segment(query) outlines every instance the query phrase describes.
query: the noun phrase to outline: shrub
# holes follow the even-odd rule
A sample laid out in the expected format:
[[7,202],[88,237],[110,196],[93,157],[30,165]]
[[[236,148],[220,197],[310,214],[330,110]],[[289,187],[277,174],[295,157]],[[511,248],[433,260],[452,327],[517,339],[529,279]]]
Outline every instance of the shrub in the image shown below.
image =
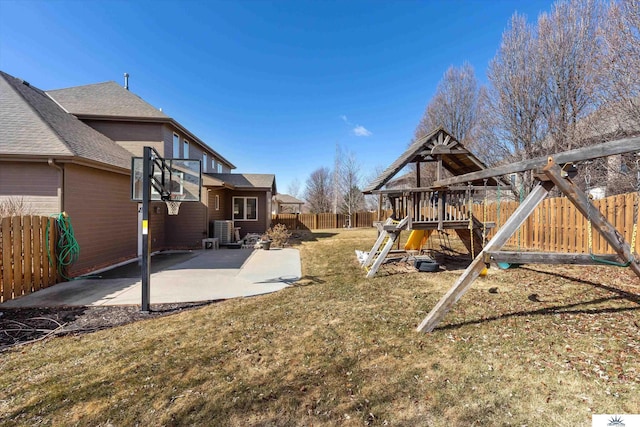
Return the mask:
[[21,197],[9,197],[0,201],[0,218],[4,217],[19,216],[33,215],[34,213],[32,207]]
[[284,224],[278,224],[273,227],[268,229],[263,236],[263,240],[269,240],[272,242],[271,245],[273,247],[285,247],[288,243],[288,241],[291,235],[287,228]]

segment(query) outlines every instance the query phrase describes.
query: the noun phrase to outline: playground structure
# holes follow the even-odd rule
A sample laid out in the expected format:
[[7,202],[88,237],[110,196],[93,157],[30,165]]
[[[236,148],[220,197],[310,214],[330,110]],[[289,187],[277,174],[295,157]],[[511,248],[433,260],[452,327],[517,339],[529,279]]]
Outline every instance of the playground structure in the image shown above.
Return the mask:
[[[638,211],[638,195],[635,203],[632,245],[614,228],[583,192],[571,179],[576,163],[606,157],[640,152],[640,137],[626,138],[543,157],[536,158],[488,169],[480,163],[468,168],[472,169],[459,174],[447,168],[454,176],[444,178],[441,174],[441,166],[452,165],[445,156],[456,151],[471,160],[475,158],[442,129],[438,129],[415,143],[364,192],[395,195],[403,197],[399,207],[407,207],[404,212],[395,205],[394,214],[407,212],[404,219],[398,222],[390,219],[384,223],[379,237],[371,251],[361,258],[361,265],[368,269],[367,277],[373,276],[392,246],[402,230],[440,230],[444,228],[454,228],[472,254],[472,262],[416,329],[421,332],[431,332],[456,302],[460,299],[491,262],[557,264],[604,264],[628,267],[640,278],[640,260],[631,250],[637,233]],[[501,250],[504,245],[554,188],[572,203],[581,214],[588,219],[592,229],[600,234],[616,253],[616,256],[596,256],[591,253],[509,252]],[[473,200],[473,190],[478,188],[478,183],[499,187],[502,182],[499,178],[506,175],[532,171],[534,179],[533,188],[517,209],[486,244],[476,245],[482,236],[479,230],[486,230],[488,224],[482,224],[473,217],[470,210],[461,208]],[[384,184],[410,162],[433,161],[439,162],[437,176],[430,186],[398,190],[381,190]],[[435,216],[424,215],[422,194],[438,193]],[[454,198],[454,204],[447,203],[449,195],[467,188],[466,198],[461,203]],[[459,157],[456,172],[465,170]],[[466,235],[461,220],[468,223]],[[418,175],[416,182],[421,183]]]
[[[496,225],[473,216],[473,205],[477,193],[497,190],[512,191],[511,183],[498,177],[471,179],[463,184],[442,186],[432,185],[422,186],[421,171],[421,163],[435,163],[435,180],[445,179],[445,175],[457,176],[486,170],[486,166],[449,133],[442,128],[438,128],[415,142],[388,168],[364,190],[364,194],[378,194],[390,200],[393,216],[381,225],[379,238],[369,252],[361,253],[359,257],[362,267],[366,269],[368,278],[374,276],[397,241],[403,229],[412,231],[405,246],[406,250],[417,251],[421,249],[433,231],[451,230],[456,233],[473,258],[482,249],[488,229]],[[415,164],[415,187],[383,189],[402,169],[412,163]]]

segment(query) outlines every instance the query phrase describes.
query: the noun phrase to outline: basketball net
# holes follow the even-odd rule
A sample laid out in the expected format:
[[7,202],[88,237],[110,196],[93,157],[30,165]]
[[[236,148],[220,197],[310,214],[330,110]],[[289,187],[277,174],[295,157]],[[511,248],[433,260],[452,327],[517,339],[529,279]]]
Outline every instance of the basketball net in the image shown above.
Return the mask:
[[165,203],[167,207],[168,213],[168,215],[178,215],[180,206],[182,202],[180,201],[182,200],[174,200],[168,199],[170,200],[165,200]]

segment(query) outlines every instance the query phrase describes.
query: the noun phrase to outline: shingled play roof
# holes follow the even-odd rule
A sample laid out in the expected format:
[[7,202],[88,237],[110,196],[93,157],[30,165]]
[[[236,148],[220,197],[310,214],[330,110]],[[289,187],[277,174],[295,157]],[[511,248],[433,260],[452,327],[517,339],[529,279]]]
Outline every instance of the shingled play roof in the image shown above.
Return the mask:
[[[448,132],[440,127],[430,133],[418,139],[394,162],[377,178],[366,187],[363,192],[368,193],[379,190],[391,180],[399,172],[410,163],[434,161],[437,156],[441,156],[444,169],[457,176],[486,169],[486,165],[468,150]],[[488,185],[497,185],[497,181],[492,178],[488,181]],[[472,183],[475,185],[483,185],[483,180]]]
[[66,112],[44,92],[28,83],[0,71],[0,145],[0,154],[4,155],[54,157],[81,158],[130,170],[131,153],[107,137],[88,126],[72,115]]

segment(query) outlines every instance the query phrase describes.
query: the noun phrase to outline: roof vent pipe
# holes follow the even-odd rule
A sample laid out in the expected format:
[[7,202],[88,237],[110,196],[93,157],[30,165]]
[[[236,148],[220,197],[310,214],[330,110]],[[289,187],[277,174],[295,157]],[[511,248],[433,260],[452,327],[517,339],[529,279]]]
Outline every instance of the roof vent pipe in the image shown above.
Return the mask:
[[129,90],[129,83],[128,85],[129,74],[125,72],[124,75],[124,88],[127,90]]

